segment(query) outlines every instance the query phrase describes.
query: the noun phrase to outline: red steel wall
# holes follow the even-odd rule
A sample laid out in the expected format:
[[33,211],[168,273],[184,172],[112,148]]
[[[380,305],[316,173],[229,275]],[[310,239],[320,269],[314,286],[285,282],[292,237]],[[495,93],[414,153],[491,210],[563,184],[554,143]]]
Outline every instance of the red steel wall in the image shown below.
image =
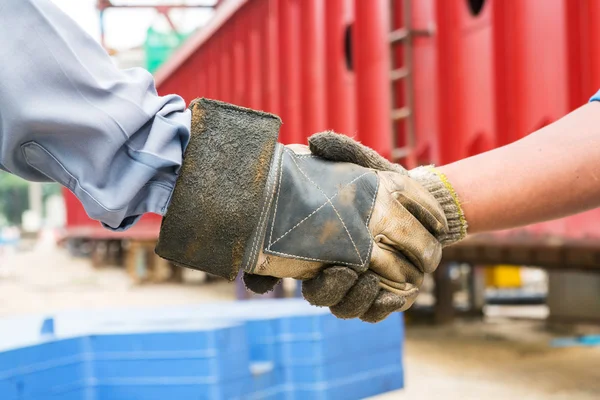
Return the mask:
[[[594,0],[302,0],[226,0],[208,26],[188,41],[170,62],[156,74],[157,88],[161,94],[178,93],[189,102],[196,97],[214,98],[279,114],[283,121],[280,138],[283,143],[305,143],[309,134],[330,129],[353,136],[387,157],[392,153],[393,133],[390,111],[392,106],[390,73],[393,58],[398,64],[401,50],[392,51],[387,39],[391,30],[401,27],[403,1],[412,1],[411,23],[415,29],[430,29],[434,34],[413,38],[414,119],[416,138],[414,151],[407,159],[412,163],[447,163],[509,143],[553,121],[585,102],[600,86],[600,42],[594,30],[600,23],[600,1]],[[527,228],[532,234],[576,237],[600,236],[600,211],[594,211],[583,215]],[[71,200],[68,204],[69,224],[79,220],[70,214],[82,214]]]

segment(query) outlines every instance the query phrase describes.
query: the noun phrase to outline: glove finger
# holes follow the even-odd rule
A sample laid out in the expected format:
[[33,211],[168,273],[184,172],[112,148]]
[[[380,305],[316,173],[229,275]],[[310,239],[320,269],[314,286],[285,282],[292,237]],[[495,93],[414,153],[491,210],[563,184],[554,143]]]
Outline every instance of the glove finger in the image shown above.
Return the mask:
[[407,171],[401,165],[392,163],[380,155],[374,150],[361,144],[348,136],[329,131],[315,134],[308,138],[309,146],[312,153],[318,156],[329,160],[341,162],[350,162],[368,168],[385,171],[392,171],[406,175]]
[[358,279],[357,273],[348,267],[336,266],[325,269],[314,278],[302,282],[302,292],[304,297],[310,304],[318,306],[325,306],[330,307],[340,302],[345,295]]
[[368,269],[379,277],[380,287],[384,282],[387,287],[392,287],[392,291],[402,296],[407,295],[416,288],[421,287],[424,277],[424,273],[406,258],[404,255],[393,249],[385,248],[375,244],[372,250],[372,258]]
[[244,272],[243,276],[243,280],[245,285],[247,289],[257,294],[264,294],[269,292],[273,290],[275,286],[279,283],[281,279],[276,277],[251,274]]
[[357,282],[350,289],[341,301],[335,305],[330,307],[332,314],[339,318],[348,319],[358,317],[362,315],[368,310],[380,291],[379,280],[377,276],[370,272],[366,272],[359,277]]
[[381,172],[380,175],[382,183],[391,194],[393,198],[409,211],[420,222],[431,232],[435,235],[439,235],[448,232],[448,225],[444,211],[437,199],[429,193],[429,191],[422,186],[416,181],[394,173],[388,172]]
[[[413,264],[423,272],[430,273],[436,269],[441,259],[442,253],[442,245],[412,214],[398,203],[391,200],[388,204],[385,204],[374,212],[371,225],[375,227],[375,242],[379,247],[398,252],[405,256]],[[372,256],[372,262],[376,257]]]
[[375,323],[383,320],[389,316],[393,312],[403,310],[406,303],[406,299],[396,294],[382,289],[371,306],[360,318],[363,321],[371,323]]

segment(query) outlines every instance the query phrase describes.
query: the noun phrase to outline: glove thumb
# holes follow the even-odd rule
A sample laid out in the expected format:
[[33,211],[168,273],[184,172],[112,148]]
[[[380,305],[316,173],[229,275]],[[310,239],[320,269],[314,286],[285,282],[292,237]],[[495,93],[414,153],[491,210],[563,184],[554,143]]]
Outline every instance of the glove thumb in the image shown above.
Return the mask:
[[243,280],[245,285],[247,289],[257,294],[264,294],[269,292],[273,290],[275,286],[279,283],[281,279],[276,277],[250,274],[244,272],[243,276]]
[[319,157],[333,161],[353,163],[368,168],[384,171],[393,171],[404,175],[408,174],[407,170],[398,164],[392,163],[370,148],[361,144],[350,137],[330,131],[313,134],[308,140],[311,152]]

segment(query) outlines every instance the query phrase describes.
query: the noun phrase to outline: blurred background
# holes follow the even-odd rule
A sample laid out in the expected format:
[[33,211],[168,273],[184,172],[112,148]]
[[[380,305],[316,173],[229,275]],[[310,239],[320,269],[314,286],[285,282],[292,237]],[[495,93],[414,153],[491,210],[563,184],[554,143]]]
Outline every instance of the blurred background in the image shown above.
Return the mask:
[[[153,254],[161,217],[148,214],[128,232],[112,233],[88,218],[76,197],[56,184],[32,184],[2,172],[0,176],[0,399],[198,399],[261,398],[328,399],[378,398],[457,399],[599,399],[600,389],[600,210],[508,232],[477,236],[447,249],[439,269],[428,278],[414,308],[377,325],[339,320],[302,302],[296,282],[287,281],[267,296],[251,296],[239,281],[231,284],[200,272],[177,268]],[[600,88],[600,40],[594,30],[600,23],[600,0],[52,0],[103,46],[119,68],[142,67],[154,74],[159,94],[177,93],[189,101],[200,95],[271,112],[282,116],[281,142],[305,142],[309,134],[329,129],[349,135],[408,168],[427,163],[444,164],[507,144],[540,128],[581,105]]]

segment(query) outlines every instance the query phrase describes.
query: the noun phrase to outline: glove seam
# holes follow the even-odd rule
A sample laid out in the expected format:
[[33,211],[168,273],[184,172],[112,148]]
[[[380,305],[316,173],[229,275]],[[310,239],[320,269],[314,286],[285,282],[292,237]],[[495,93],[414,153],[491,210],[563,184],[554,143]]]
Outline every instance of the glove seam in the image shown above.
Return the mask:
[[[308,181],[318,189],[326,199],[326,203],[330,204],[337,216],[345,230],[359,258],[360,264],[353,263],[352,265],[356,265],[358,266],[363,267],[368,263],[368,259],[364,261],[356,244],[354,240],[345,223],[329,197],[322,189],[321,187],[314,182],[298,164],[293,153],[289,149],[284,149],[296,167]],[[271,248],[273,243],[272,240],[272,234],[275,223],[276,214],[278,201],[279,197],[279,190],[278,192],[276,204],[273,221],[271,228],[271,234],[269,240],[269,244],[268,249],[273,251]],[[368,175],[366,173],[360,176]],[[288,254],[290,256],[294,255]],[[281,188],[281,181],[280,186]]]
[[[337,197],[339,195],[339,191],[333,195],[328,201],[326,201],[320,206],[300,221],[286,232],[278,238],[271,242],[269,242],[269,247],[276,243],[295,229],[309,218],[322,209],[328,204],[330,204],[330,201]],[[345,187],[357,181],[372,172],[369,171],[362,174],[343,186]],[[362,263],[362,257],[361,260]]]
[[301,256],[298,255],[285,253],[276,251],[276,250],[269,249],[265,252],[272,254],[277,254],[287,256],[298,259],[302,259],[304,260],[321,262],[330,264],[341,265],[353,266],[362,268],[365,266],[362,264],[352,263],[340,261],[336,261],[319,259]]
[[[256,264],[259,254],[259,250],[261,247],[261,232],[268,221],[269,212],[268,211],[271,207],[271,206],[275,192],[276,182],[279,182],[276,177],[273,181],[267,183],[267,193],[270,193],[265,200],[257,226],[250,256],[245,268],[243,268],[247,271],[253,272],[256,268]],[[282,157],[278,159],[280,151],[276,146],[274,153],[275,168],[282,170]],[[263,240],[263,245],[264,243],[264,237]]]

